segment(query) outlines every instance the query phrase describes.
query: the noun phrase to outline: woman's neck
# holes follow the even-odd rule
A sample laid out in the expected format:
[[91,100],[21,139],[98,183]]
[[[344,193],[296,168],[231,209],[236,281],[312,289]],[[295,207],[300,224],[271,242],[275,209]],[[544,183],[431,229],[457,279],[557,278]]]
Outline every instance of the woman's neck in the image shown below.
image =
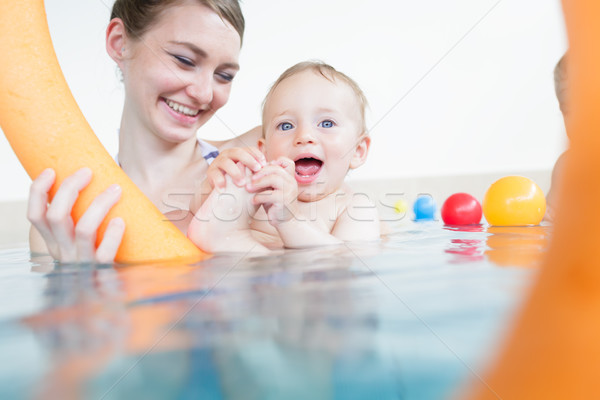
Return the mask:
[[170,143],[149,132],[122,121],[119,140],[119,162],[125,173],[150,197],[155,193],[164,191],[167,187],[171,186],[189,171],[190,167],[202,158],[197,148],[197,141],[195,137],[180,143]]

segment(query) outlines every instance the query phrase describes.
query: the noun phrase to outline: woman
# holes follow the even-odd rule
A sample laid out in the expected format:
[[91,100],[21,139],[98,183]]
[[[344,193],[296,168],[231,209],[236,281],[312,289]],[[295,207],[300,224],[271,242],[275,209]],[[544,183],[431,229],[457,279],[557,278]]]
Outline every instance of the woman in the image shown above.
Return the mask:
[[[241,180],[234,162],[239,161],[256,171],[264,161],[262,153],[232,148],[255,146],[261,130],[255,129],[233,140],[210,144],[196,139],[196,131],[214,115],[228,100],[232,82],[239,68],[238,61],[244,28],[244,19],[237,0],[116,0],[106,34],[106,50],[121,70],[125,92],[125,99],[121,122],[118,161],[124,171],[163,213],[185,232],[191,216],[186,207],[195,189],[195,182],[207,177],[218,186],[222,180],[221,170]],[[125,228],[123,221],[116,217],[109,224],[101,245],[94,247],[96,230],[110,209],[119,199],[121,192],[119,186],[112,186],[98,196],[75,226],[70,214],[79,192],[92,180],[90,169],[82,169],[64,180],[49,206],[48,193],[55,180],[55,171],[47,170],[32,182],[27,216],[33,226],[30,236],[31,252],[49,252],[52,257],[63,262],[93,261],[108,262],[113,261]],[[227,155],[209,167],[218,150]]]

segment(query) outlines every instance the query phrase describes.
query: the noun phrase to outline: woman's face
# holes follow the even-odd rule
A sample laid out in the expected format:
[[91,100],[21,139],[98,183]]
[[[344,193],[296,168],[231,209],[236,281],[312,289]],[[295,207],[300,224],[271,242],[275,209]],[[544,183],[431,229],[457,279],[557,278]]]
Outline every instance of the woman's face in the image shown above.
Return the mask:
[[187,1],[164,11],[154,25],[138,40],[127,39],[123,58],[120,63],[126,92],[123,121],[134,125],[123,126],[127,129],[146,130],[168,142],[179,143],[195,136],[197,130],[220,108],[227,102],[233,79],[239,68],[238,60],[241,43],[239,35],[233,27],[208,8],[194,1]]

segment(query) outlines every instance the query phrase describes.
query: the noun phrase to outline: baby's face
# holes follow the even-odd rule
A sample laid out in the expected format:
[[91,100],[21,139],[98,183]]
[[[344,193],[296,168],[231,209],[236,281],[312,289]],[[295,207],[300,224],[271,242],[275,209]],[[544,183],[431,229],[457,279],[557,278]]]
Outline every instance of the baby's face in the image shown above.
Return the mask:
[[556,93],[560,108],[561,111],[565,117],[566,117],[568,109],[567,100],[567,89],[568,89],[566,76],[565,78],[564,76],[558,83],[556,89]]
[[[268,99],[264,109],[264,124],[265,138],[261,141],[260,146],[268,161],[283,156],[295,161],[295,177],[299,187],[299,201],[316,201],[340,189],[348,169],[358,167],[365,159],[357,160],[357,150],[362,132],[361,110],[356,94],[346,83],[338,79],[332,82],[313,70],[305,70],[282,81]],[[368,142],[365,151],[365,158],[368,147]]]

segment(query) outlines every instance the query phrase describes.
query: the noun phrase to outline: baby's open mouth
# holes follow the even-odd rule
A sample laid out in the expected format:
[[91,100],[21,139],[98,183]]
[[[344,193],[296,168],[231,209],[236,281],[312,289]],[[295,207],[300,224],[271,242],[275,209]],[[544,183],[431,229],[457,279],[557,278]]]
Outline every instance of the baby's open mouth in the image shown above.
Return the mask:
[[314,158],[301,158],[295,161],[295,170],[296,174],[302,177],[310,177],[316,175],[320,170],[323,164],[321,160]]

